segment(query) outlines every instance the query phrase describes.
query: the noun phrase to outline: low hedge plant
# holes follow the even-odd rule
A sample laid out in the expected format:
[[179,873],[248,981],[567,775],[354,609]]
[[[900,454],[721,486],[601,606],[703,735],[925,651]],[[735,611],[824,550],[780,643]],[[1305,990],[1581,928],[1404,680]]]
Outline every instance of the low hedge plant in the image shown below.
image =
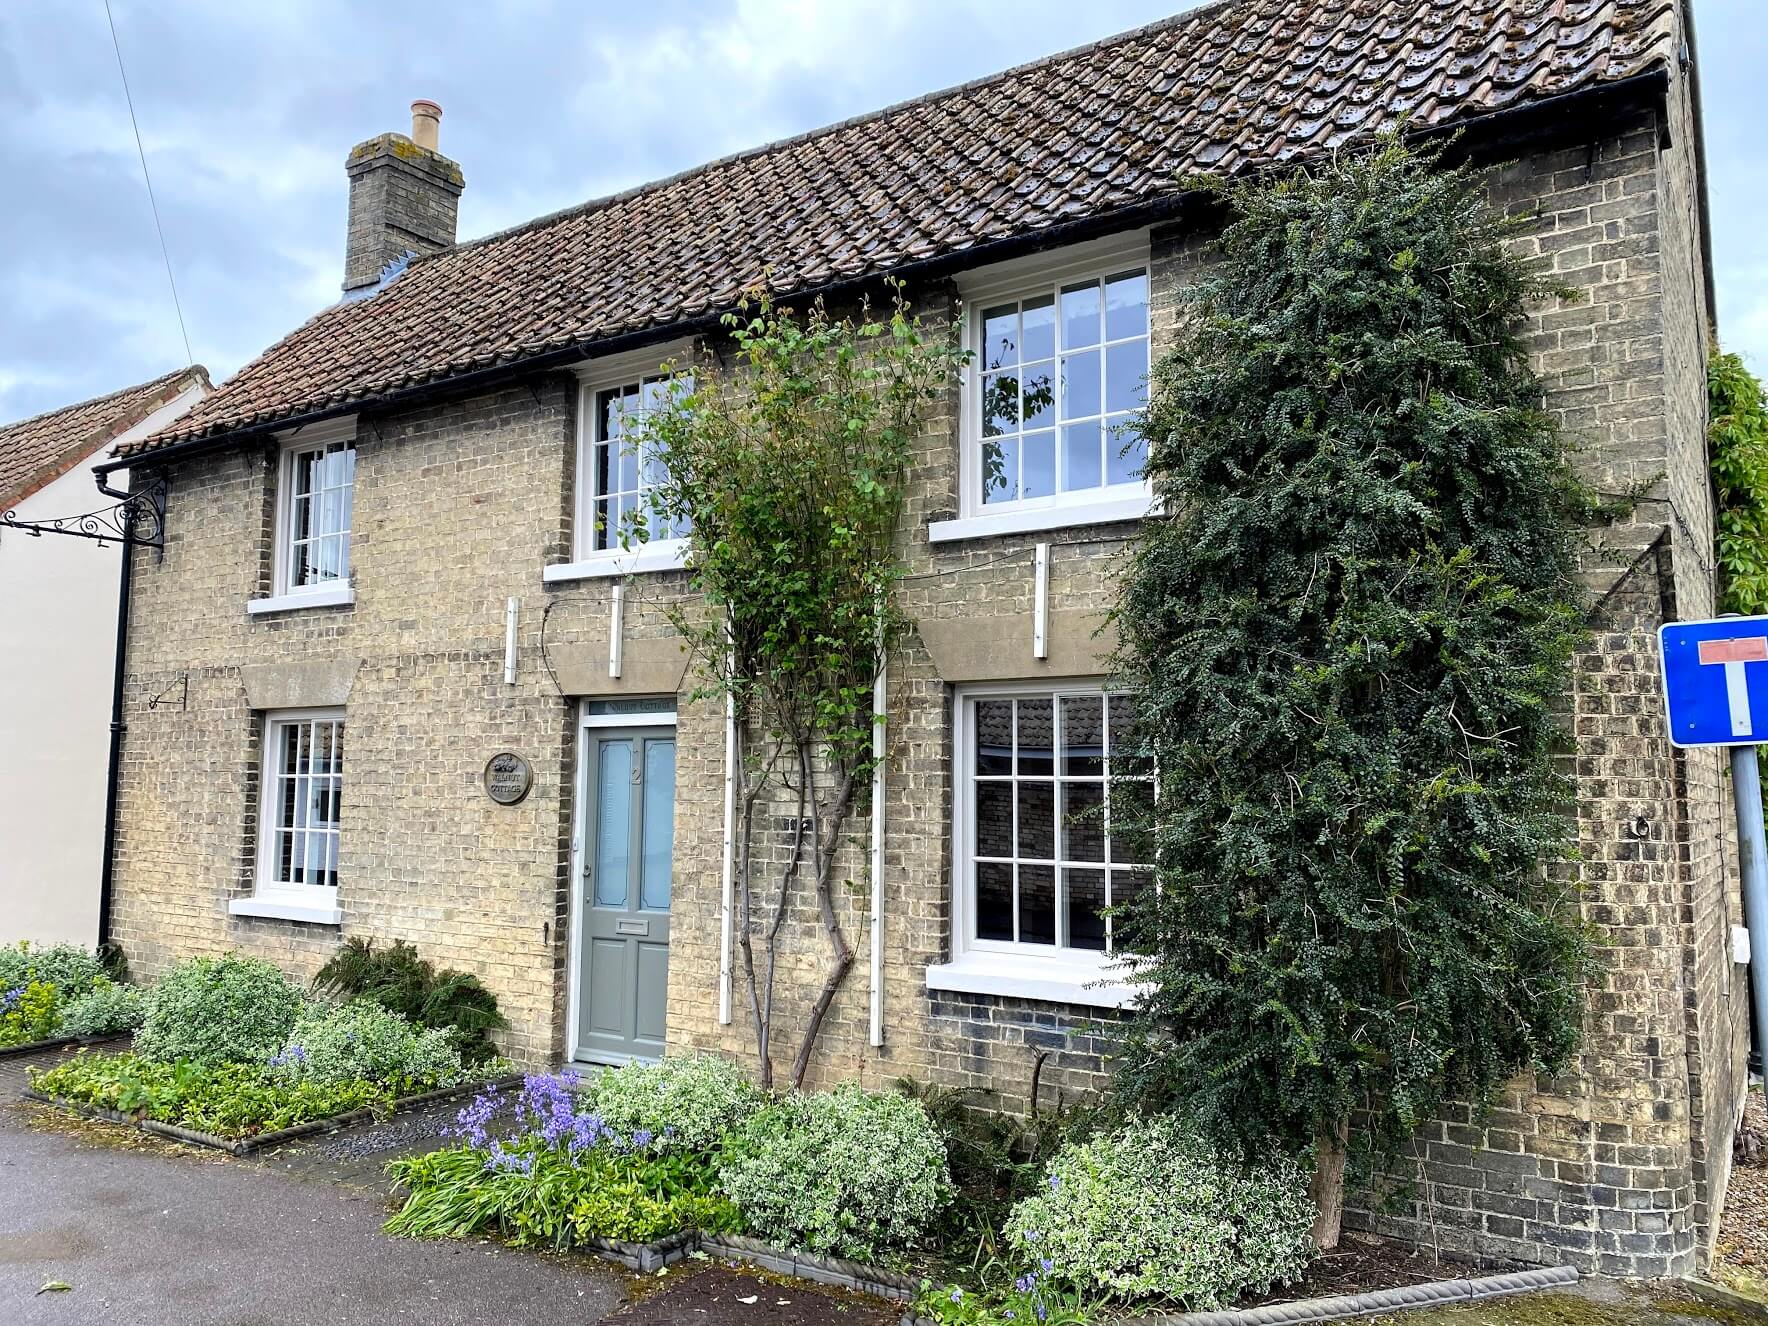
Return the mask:
[[145,1018],[134,1047],[145,1057],[162,1062],[189,1061],[209,1065],[232,1063],[262,1065],[283,1046],[305,1004],[303,993],[279,968],[264,960],[229,954],[221,957],[196,957],[178,963],[153,986],[147,998]]
[[495,1058],[467,1067],[446,1030],[423,1030],[374,1002],[359,999],[336,1006],[311,1002],[276,967],[260,960],[232,956],[190,959],[174,968],[141,1000],[104,983],[70,1007],[70,1014],[95,1027],[145,1019],[133,1053],[114,1055],[82,1054],[47,1071],[32,1070],[33,1087],[62,1102],[123,1113],[236,1141],[366,1108],[387,1113],[399,1099],[490,1077],[508,1068]]
[[1043,1190],[1017,1203],[1004,1230],[1020,1261],[1048,1281],[1118,1300],[1164,1300],[1205,1311],[1301,1278],[1314,1254],[1311,1233],[1315,1212],[1302,1168],[1287,1157],[1235,1160],[1191,1134],[1177,1118],[1134,1119],[1117,1130],[1066,1146],[1049,1165]]
[[787,1248],[862,1260],[896,1255],[921,1242],[952,1195],[944,1143],[919,1102],[899,1094],[871,1092],[846,1082],[830,1091],[782,1096],[743,1122],[727,1137],[719,1167],[721,1188],[736,1204],[749,1231]]
[[0,947],[0,1049],[66,1036],[89,1033],[67,1024],[67,1012],[97,990],[113,986],[97,956],[74,945],[62,944],[41,948],[22,943]]

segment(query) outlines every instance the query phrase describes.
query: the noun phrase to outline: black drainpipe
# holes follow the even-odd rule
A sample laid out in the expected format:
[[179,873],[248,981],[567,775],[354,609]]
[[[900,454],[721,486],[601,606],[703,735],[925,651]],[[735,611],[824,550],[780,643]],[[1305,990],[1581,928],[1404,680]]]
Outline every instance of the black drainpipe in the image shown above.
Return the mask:
[[[122,542],[110,726],[98,922],[97,947],[101,951],[109,947],[116,848],[117,816],[122,747],[125,730],[125,670],[131,599],[133,558],[136,545],[132,535],[126,533]],[[99,476],[99,490],[109,496],[127,498],[130,494],[107,487],[104,476]]]

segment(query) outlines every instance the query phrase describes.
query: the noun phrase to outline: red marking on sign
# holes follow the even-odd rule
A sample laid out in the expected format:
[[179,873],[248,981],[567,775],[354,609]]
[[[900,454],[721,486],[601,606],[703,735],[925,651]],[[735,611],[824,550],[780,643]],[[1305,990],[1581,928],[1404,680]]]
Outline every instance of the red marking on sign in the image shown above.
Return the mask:
[[1725,639],[1701,640],[1698,645],[1699,663],[1704,664],[1718,664],[1760,661],[1768,661],[1768,637],[1759,636]]

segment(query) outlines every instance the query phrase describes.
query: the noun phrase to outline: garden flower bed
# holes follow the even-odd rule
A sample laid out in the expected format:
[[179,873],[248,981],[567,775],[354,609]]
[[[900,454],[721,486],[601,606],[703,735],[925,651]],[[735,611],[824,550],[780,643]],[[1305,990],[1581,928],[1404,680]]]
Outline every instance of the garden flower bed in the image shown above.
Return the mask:
[[[959,1112],[932,1093],[870,1092],[849,1083],[823,1093],[764,1096],[729,1060],[700,1055],[608,1070],[596,1076],[530,1075],[513,1097],[487,1090],[459,1113],[449,1146],[389,1166],[404,1204],[386,1225],[390,1233],[420,1237],[498,1236],[515,1245],[591,1251],[645,1270],[698,1250],[787,1274],[912,1303],[915,1316],[945,1326],[1102,1320],[1133,1310],[1216,1308],[1299,1278],[1310,1260],[1312,1210],[1297,1166],[1230,1164],[1170,1119],[1134,1120],[1107,1132],[1069,1119],[1085,1136],[1069,1138],[1063,1121],[1043,1120],[1040,1145],[1028,1156],[1005,1144],[979,1162],[975,1142],[952,1123]],[[953,1179],[953,1154],[966,1187],[989,1186],[1001,1200],[962,1196]],[[965,1248],[980,1237],[988,1251],[964,1266]],[[910,1272],[916,1258],[942,1272],[938,1280]],[[1009,1132],[1018,1125],[972,1121],[966,1127]],[[937,1125],[923,1101],[939,1103]]]
[[948,1192],[942,1143],[918,1102],[850,1087],[810,1097],[765,1098],[727,1059],[704,1055],[612,1070],[586,1080],[573,1073],[529,1076],[513,1097],[488,1089],[460,1112],[448,1148],[394,1161],[389,1168],[405,1202],[387,1226],[390,1233],[419,1237],[500,1236],[515,1245],[591,1251],[645,1271],[699,1250],[798,1276],[906,1300],[918,1282],[907,1275],[868,1264],[917,1242]]
[[[421,1084],[407,1084],[403,1095],[394,1088],[364,1081],[333,1089],[291,1088],[259,1074],[193,1071],[180,1078],[159,1071],[181,1066],[150,1064],[133,1055],[80,1056],[34,1079],[24,1097],[87,1117],[130,1126],[152,1134],[243,1155],[303,1137],[390,1117],[398,1112],[474,1094],[484,1083],[423,1089]],[[507,1076],[506,1085],[520,1080]]]
[[30,1054],[72,1044],[92,1044],[116,1038],[139,1026],[145,1012],[140,992],[118,982],[95,955],[70,944],[38,949],[24,943],[0,948],[0,1057]]
[[[173,969],[147,993],[132,1053],[80,1053],[46,1070],[32,1069],[29,1097],[84,1114],[237,1154],[473,1091],[507,1074],[507,1066],[490,1055],[484,1031],[497,1023],[494,1001],[473,980],[458,973],[435,973],[406,950],[388,951],[401,979],[388,999],[377,998],[375,981],[352,980],[369,988],[338,1001],[306,993],[268,962],[234,957],[193,959]],[[410,995],[441,1024],[424,1026],[387,1005]],[[346,949],[360,976],[364,953],[372,976],[388,965],[369,945]],[[464,1032],[457,1013],[464,1002],[470,1012]]]

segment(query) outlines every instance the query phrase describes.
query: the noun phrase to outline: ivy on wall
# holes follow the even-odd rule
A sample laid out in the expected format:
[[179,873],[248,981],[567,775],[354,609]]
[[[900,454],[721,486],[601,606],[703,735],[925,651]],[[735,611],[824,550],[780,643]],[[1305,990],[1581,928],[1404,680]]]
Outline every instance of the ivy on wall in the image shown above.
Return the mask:
[[1716,552],[1720,573],[1720,594],[1722,610],[1753,615],[1768,613],[1768,409],[1761,382],[1746,368],[1739,354],[1714,352],[1708,367],[1710,463],[1717,492]]

